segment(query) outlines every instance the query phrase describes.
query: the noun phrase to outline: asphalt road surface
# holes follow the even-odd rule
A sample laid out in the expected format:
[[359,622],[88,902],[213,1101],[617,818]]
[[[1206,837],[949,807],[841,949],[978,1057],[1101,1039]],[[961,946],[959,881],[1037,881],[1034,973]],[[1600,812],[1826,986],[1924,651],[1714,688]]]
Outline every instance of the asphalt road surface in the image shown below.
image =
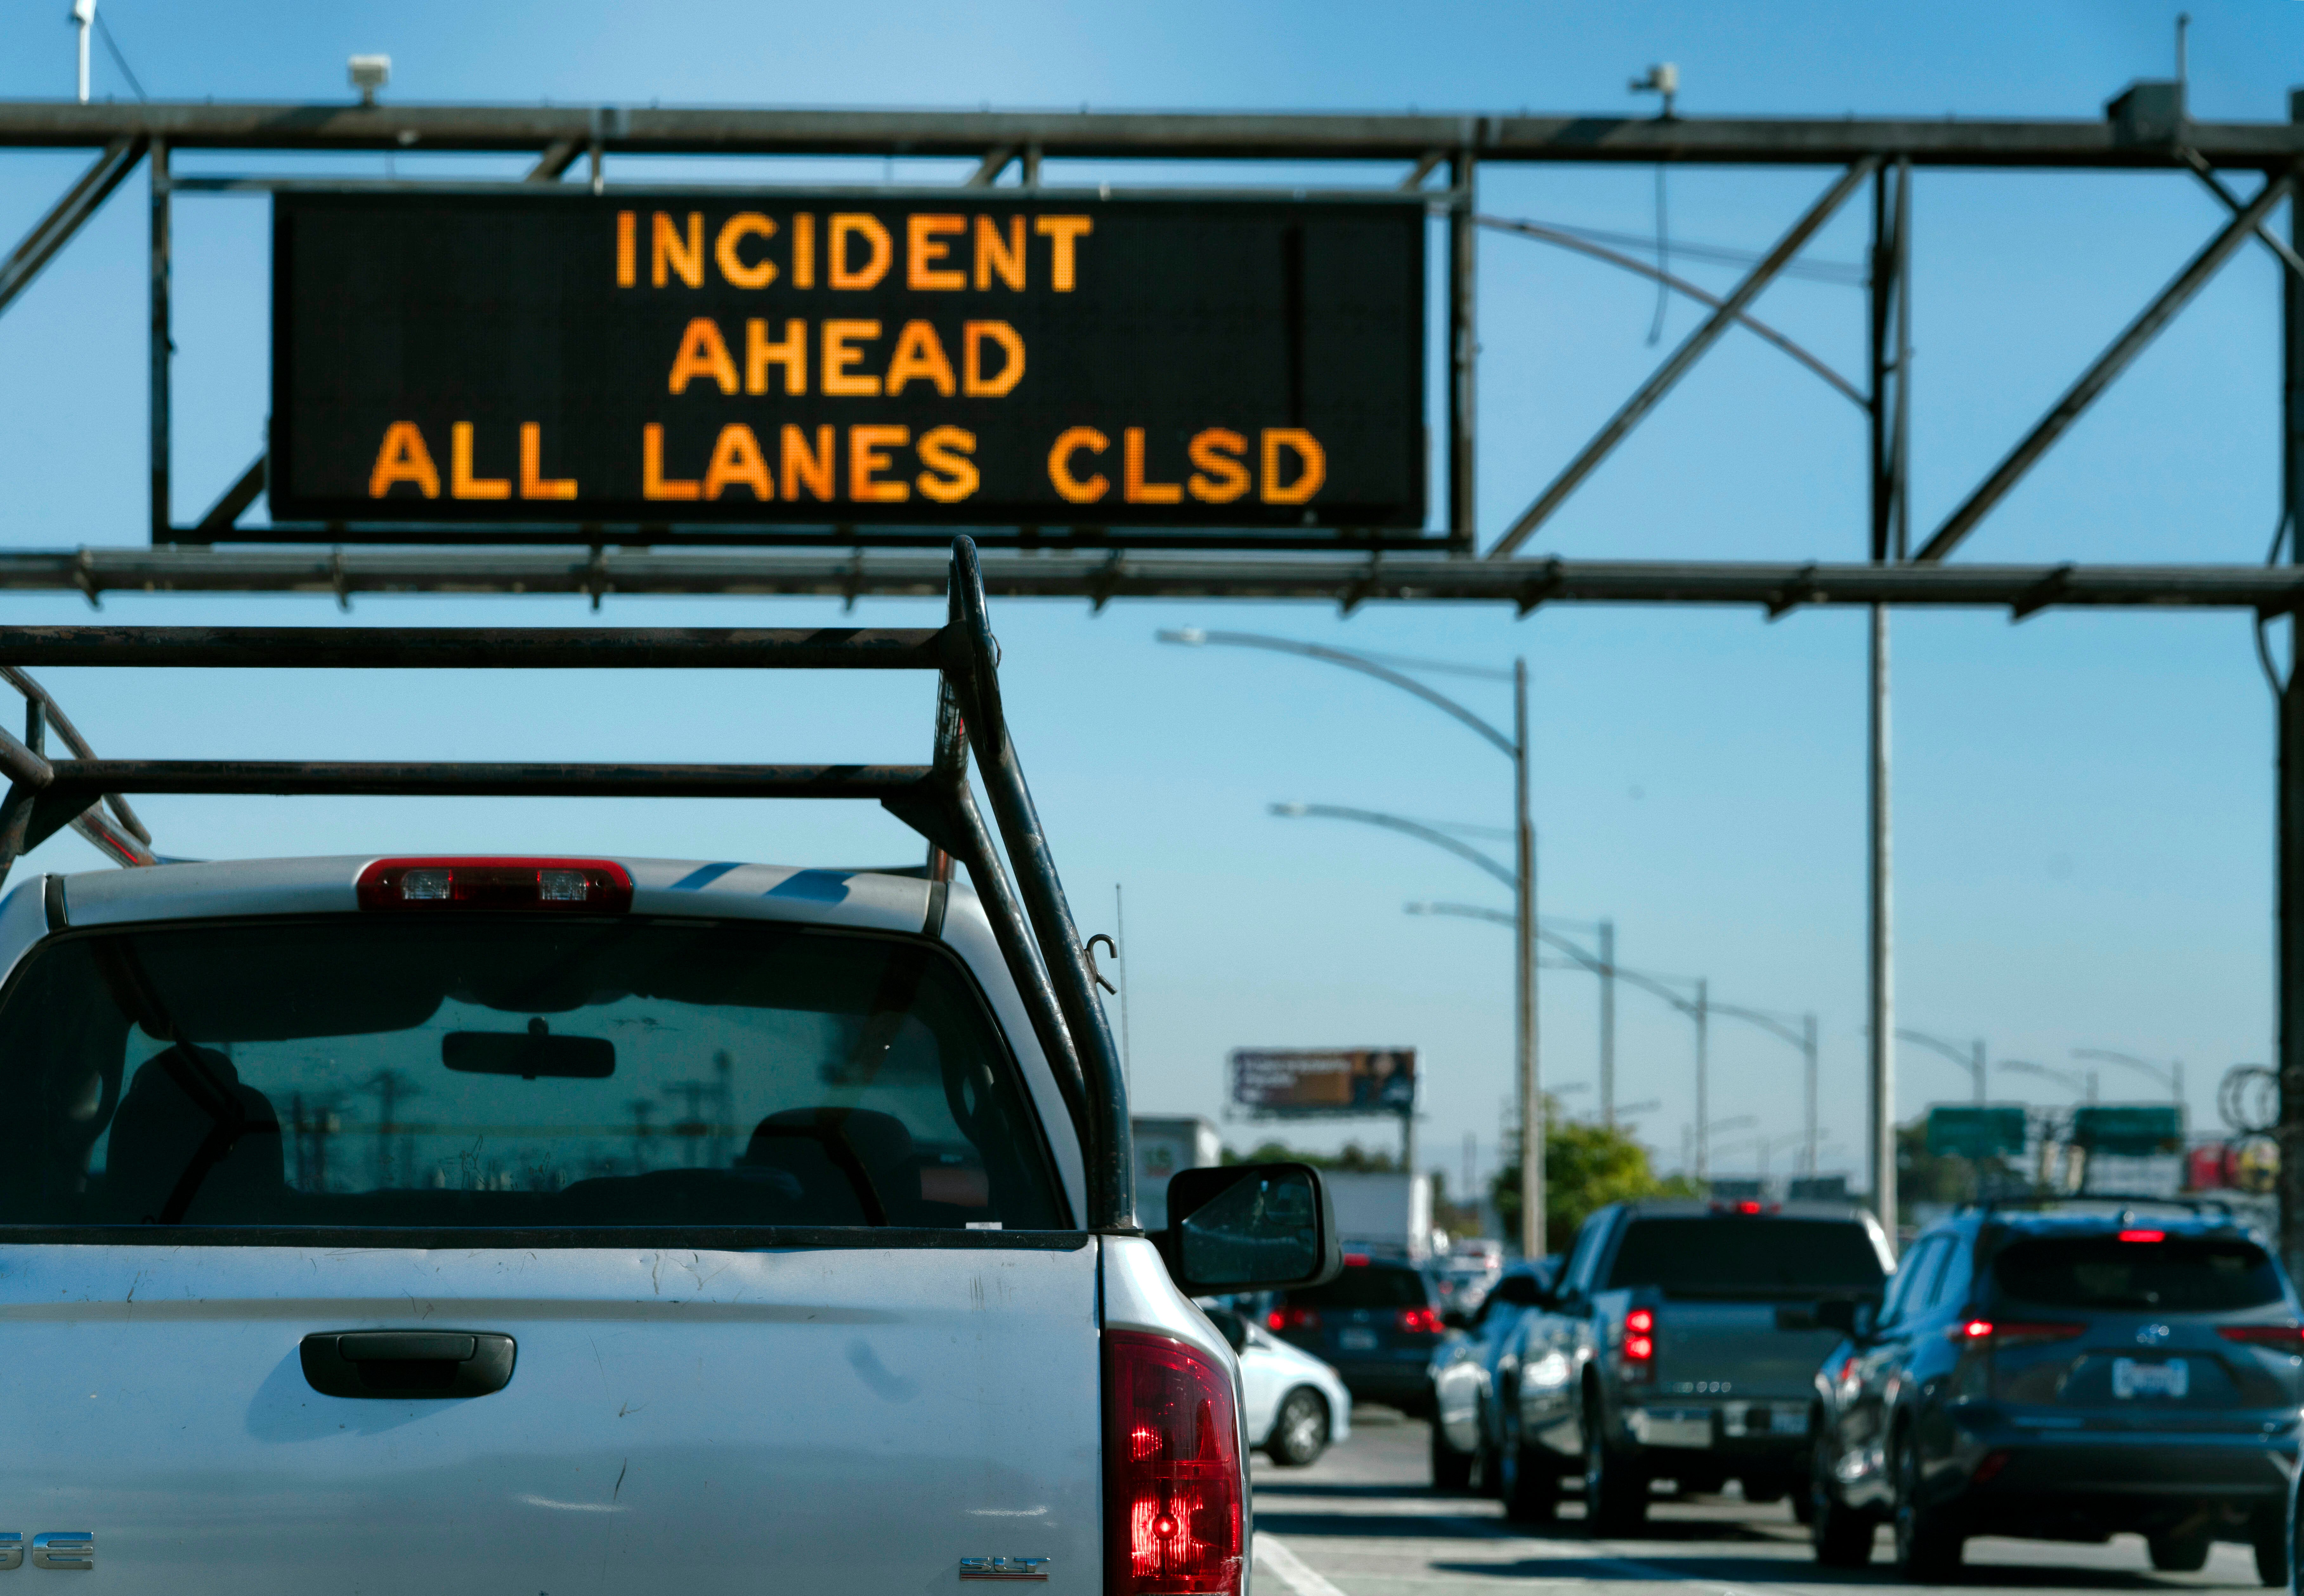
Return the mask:
[[[1507,1525],[1496,1503],[1466,1495],[1437,1495],[1428,1488],[1426,1427],[1362,1408],[1354,1414],[1354,1437],[1309,1469],[1277,1469],[1259,1455],[1254,1461],[1256,1596],[1832,1596],[1853,1584],[1906,1590],[1888,1567],[1889,1536],[1880,1531],[1873,1568],[1852,1572],[1819,1569],[1786,1504],[1753,1507],[1732,1495],[1655,1504],[1642,1538],[1594,1541],[1583,1535],[1580,1506],[1567,1502],[1555,1525]],[[1967,1543],[1961,1592],[1967,1596],[2002,1592],[2262,1592],[2248,1547],[2219,1543],[2198,1575],[2154,1573],[2140,1536],[2121,1536],[2100,1547],[1979,1537]]]

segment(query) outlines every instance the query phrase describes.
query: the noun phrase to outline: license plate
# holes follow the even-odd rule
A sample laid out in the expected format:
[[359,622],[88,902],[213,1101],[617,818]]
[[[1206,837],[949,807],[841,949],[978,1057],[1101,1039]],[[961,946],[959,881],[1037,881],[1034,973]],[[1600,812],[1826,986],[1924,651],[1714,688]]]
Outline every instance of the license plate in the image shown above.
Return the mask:
[[1792,1436],[1805,1435],[1808,1428],[1808,1416],[1804,1410],[1795,1407],[1779,1407],[1772,1410],[1770,1416],[1770,1433],[1780,1436]]
[[2149,1363],[2126,1358],[2115,1358],[2112,1369],[2112,1385],[2114,1397],[2130,1400],[2139,1396],[2182,1398],[2189,1394],[2189,1364],[2182,1359]]
[[1367,1329],[1345,1328],[1338,1331],[1337,1340],[1340,1350],[1351,1352],[1373,1351],[1378,1346],[1378,1337],[1376,1331]]

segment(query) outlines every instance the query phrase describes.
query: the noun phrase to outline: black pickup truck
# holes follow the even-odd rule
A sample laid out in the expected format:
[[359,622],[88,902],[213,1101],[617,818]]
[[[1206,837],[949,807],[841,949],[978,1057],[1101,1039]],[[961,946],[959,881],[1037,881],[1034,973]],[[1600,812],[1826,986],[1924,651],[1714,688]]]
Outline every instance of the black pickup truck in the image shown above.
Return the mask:
[[1893,1263],[1885,1236],[1869,1215],[1845,1204],[1667,1200],[1613,1205],[1593,1213],[1580,1231],[1554,1301],[1522,1320],[1505,1361],[1512,1388],[1500,1396],[1506,1509],[1517,1519],[1548,1517],[1563,1475],[1581,1475],[1589,1524],[1597,1533],[1622,1532],[1644,1519],[1651,1481],[1669,1477],[1683,1490],[1711,1491],[1735,1477],[1749,1501],[1793,1500],[1796,1513],[1807,1507],[1804,1477],[1813,1372],[1840,1337],[1817,1322],[1820,1301],[1877,1300]]

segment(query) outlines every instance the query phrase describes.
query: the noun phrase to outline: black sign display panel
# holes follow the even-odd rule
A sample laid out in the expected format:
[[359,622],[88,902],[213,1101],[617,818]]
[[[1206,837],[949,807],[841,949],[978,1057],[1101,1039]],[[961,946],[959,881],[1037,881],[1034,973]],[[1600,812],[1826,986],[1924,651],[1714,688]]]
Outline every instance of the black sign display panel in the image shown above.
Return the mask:
[[277,193],[275,203],[273,414],[268,488],[275,521],[731,527],[784,524],[1230,529],[1318,535],[1321,529],[1422,529],[1426,519],[1424,212],[1419,204],[1146,200],[958,190],[944,193]]

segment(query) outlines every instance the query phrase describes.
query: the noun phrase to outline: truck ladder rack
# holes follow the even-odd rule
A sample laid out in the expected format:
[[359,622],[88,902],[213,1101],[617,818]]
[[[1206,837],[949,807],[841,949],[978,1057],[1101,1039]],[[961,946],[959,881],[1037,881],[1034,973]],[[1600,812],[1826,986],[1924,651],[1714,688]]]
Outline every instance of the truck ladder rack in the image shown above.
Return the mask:
[[[119,795],[131,793],[366,795],[825,798],[875,800],[969,871],[1083,1142],[1089,1230],[1136,1234],[1130,1124],[1120,1063],[1078,931],[1006,725],[976,547],[963,537],[952,547],[945,626],[922,629],[391,628],[0,626],[0,675],[27,696],[27,737],[0,733],[0,881],[21,853],[69,824],[125,864],[156,863],[141,826]],[[920,766],[98,760],[23,666],[205,668],[707,669],[852,669],[933,671],[940,677],[931,763]],[[974,800],[968,772],[971,751],[1007,857],[1004,865]],[[45,743],[51,724],[77,757],[51,758]]]

